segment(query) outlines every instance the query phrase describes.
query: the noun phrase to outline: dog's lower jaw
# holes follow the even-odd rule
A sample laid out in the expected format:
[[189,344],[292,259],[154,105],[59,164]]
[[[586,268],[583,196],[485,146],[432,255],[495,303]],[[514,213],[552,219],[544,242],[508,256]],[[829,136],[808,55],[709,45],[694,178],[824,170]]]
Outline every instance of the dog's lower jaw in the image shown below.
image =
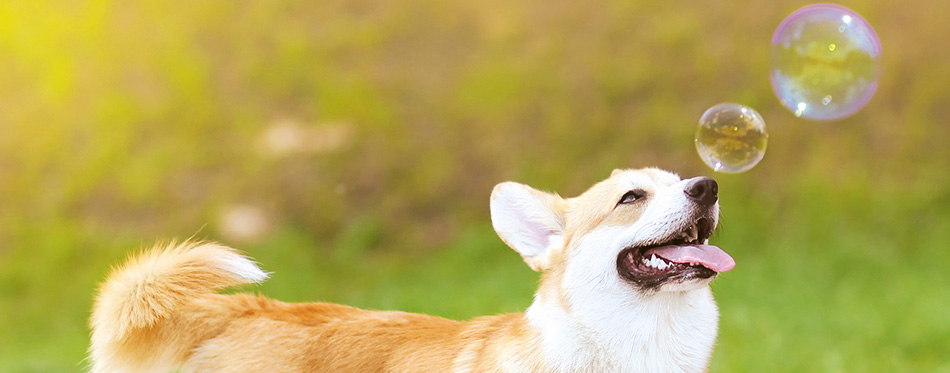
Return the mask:
[[[570,310],[566,310],[557,300],[545,299],[540,292],[526,313],[527,322],[539,332],[545,361],[552,371],[565,372],[706,372],[718,329],[718,311],[708,287],[680,292],[657,292],[631,301],[603,296],[599,302],[579,303],[575,300]],[[625,304],[606,306],[604,302],[620,301]]]

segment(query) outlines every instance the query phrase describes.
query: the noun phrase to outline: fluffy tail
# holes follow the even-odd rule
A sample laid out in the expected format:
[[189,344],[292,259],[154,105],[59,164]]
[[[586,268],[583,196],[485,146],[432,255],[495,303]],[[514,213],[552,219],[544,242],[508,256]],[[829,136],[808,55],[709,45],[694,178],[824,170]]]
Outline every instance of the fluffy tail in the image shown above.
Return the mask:
[[197,320],[193,314],[183,315],[184,310],[200,309],[214,291],[232,286],[264,281],[268,276],[256,264],[233,249],[211,243],[186,242],[179,244],[160,245],[138,256],[130,258],[124,265],[114,270],[101,286],[92,311],[90,355],[94,372],[136,371],[170,371],[181,365],[197,342],[200,335],[210,333],[209,328],[215,328],[213,320]]

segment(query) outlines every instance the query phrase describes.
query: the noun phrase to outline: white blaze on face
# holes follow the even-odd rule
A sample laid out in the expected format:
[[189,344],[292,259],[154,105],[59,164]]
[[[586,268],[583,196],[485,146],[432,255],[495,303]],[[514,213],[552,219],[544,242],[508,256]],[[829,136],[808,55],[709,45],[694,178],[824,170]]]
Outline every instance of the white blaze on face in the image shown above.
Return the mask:
[[[597,223],[588,225],[591,230],[574,232],[567,248],[570,258],[562,282],[566,288],[577,289],[577,295],[568,296],[578,302],[588,294],[595,294],[599,297],[610,297],[618,295],[625,297],[641,295],[630,284],[620,278],[617,269],[617,257],[628,247],[656,245],[685,234],[698,235],[694,224],[700,215],[707,218],[714,227],[718,216],[718,203],[699,215],[696,204],[685,193],[686,186],[691,180],[681,180],[676,174],[654,169],[631,171],[615,171],[612,177],[593,187],[579,197],[568,200],[571,205],[571,213],[568,217],[568,228],[586,225],[569,221],[579,215]],[[617,205],[617,198],[632,190],[644,191],[645,198],[629,206]],[[680,290],[705,287],[710,281],[695,280],[683,286],[675,284],[665,284],[657,290]],[[658,256],[651,256],[643,259],[645,265],[662,271],[673,265],[669,261]],[[601,212],[599,216],[591,212],[581,213],[584,209]],[[594,201],[587,195],[595,195],[600,201]],[[599,208],[595,207],[595,203],[605,204]]]

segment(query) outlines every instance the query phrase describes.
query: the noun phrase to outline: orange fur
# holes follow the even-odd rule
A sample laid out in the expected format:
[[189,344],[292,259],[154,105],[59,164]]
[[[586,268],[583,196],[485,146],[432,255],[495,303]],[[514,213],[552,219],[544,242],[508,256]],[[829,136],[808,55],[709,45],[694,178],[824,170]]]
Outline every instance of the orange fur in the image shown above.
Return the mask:
[[[391,371],[414,372],[422,368],[434,371],[486,371],[512,363],[538,361],[537,352],[526,341],[536,338],[526,326],[522,313],[482,317],[463,322],[425,315],[391,311],[369,311],[335,304],[319,303],[294,304],[246,294],[226,295],[214,294],[213,290],[248,282],[218,266],[219,256],[238,255],[232,249],[212,244],[185,243],[152,249],[113,272],[102,286],[93,310],[91,355],[95,372],[145,372],[181,369],[185,371],[323,371],[328,372]],[[544,370],[538,362],[526,364],[530,370]]]

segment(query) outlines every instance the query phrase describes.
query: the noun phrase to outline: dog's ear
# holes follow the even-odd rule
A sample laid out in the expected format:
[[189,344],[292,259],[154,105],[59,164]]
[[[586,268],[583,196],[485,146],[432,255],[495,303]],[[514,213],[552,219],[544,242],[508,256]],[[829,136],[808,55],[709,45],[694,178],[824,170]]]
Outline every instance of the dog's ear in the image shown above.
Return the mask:
[[549,265],[549,253],[563,244],[565,201],[557,195],[536,190],[526,185],[513,182],[505,182],[497,185],[492,192],[491,201],[491,217],[494,228],[502,240],[521,255],[527,264],[536,271],[546,270]]

